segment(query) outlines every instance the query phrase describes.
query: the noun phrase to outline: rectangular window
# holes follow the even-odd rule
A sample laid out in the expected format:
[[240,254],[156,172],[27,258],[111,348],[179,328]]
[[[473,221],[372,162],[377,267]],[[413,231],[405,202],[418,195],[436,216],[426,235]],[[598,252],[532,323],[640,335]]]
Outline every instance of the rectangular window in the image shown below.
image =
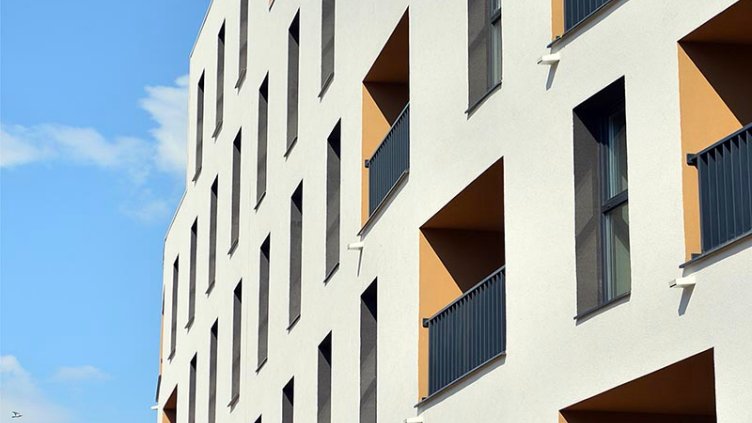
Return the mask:
[[290,274],[289,297],[289,325],[292,326],[299,319],[301,311],[301,288],[302,266],[302,232],[303,210],[303,183],[301,182],[294,192],[291,198],[290,227]]
[[326,281],[330,277],[339,264],[340,230],[340,195],[341,173],[340,142],[341,125],[339,122],[327,139],[327,163],[326,186],[326,242],[325,261]]
[[216,423],[216,395],[217,391],[216,387],[217,373],[217,358],[218,336],[218,321],[215,320],[210,333],[209,382],[208,409],[208,423]]
[[231,397],[230,406],[234,405],[239,397],[240,393],[241,359],[242,318],[242,279],[234,289],[233,298],[233,318],[232,357],[232,368],[231,391]]
[[377,423],[377,418],[377,324],[377,281],[374,281],[361,296],[360,325],[360,423]]
[[269,75],[267,73],[259,89],[258,112],[258,122],[257,181],[257,193],[256,198],[258,207],[266,192],[267,153],[268,112],[268,83]]
[[218,35],[217,54],[217,64],[216,87],[216,101],[215,124],[216,125],[213,137],[217,137],[222,127],[224,102],[224,79],[225,57],[225,24],[223,23]]
[[627,139],[624,94],[624,79],[621,78],[574,109],[574,138],[576,211],[577,307],[579,316],[630,293],[631,281],[628,206],[627,151]]
[[287,149],[289,150],[293,144],[297,141],[298,133],[298,107],[299,75],[299,11],[295,16],[289,28],[288,35],[288,73],[287,96]]
[[267,360],[268,348],[268,331],[269,309],[269,283],[270,261],[270,234],[265,240],[260,248],[259,277],[259,305],[258,336],[257,369],[260,369]]
[[233,143],[232,170],[231,227],[231,244],[229,252],[232,253],[237,246],[239,238],[240,222],[240,203],[241,181],[241,156],[242,130],[238,133]]
[[468,60],[469,104],[471,108],[476,105],[491,91],[501,83],[502,48],[501,43],[501,0],[468,0]]
[[204,130],[203,126],[204,114],[204,71],[202,73],[198,83],[197,92],[197,108],[196,123],[195,168],[193,180],[196,180],[202,168],[203,152],[203,136]]
[[293,423],[294,413],[294,377],[286,385],[283,389],[282,402],[282,423]]
[[236,84],[236,88],[240,87],[245,79],[247,71],[248,51],[248,17],[249,11],[248,4],[248,0],[240,0],[240,15],[239,38],[239,61],[238,80]]
[[210,202],[210,214],[209,218],[210,222],[209,235],[209,264],[208,280],[207,293],[210,293],[215,283],[216,273],[216,257],[217,235],[217,218],[218,196],[218,175],[214,180],[211,187]]
[[178,304],[179,282],[179,256],[177,256],[174,262],[173,269],[172,292],[171,317],[171,348],[169,358],[174,357],[176,350],[178,317]]
[[190,327],[193,322],[195,315],[196,284],[197,247],[197,228],[198,218],[196,218],[191,228],[190,249],[189,278],[189,290],[188,313],[188,322],[186,327]]
[[332,388],[332,335],[331,331],[321,343],[318,348],[318,404],[317,423],[331,423],[331,408],[332,400],[331,396]]
[[196,407],[196,383],[197,361],[197,355],[194,355],[190,363],[189,384],[189,402],[188,419],[188,423],[195,423],[196,421],[195,415]]
[[322,94],[334,76],[335,39],[335,0],[322,0],[321,54],[321,88]]

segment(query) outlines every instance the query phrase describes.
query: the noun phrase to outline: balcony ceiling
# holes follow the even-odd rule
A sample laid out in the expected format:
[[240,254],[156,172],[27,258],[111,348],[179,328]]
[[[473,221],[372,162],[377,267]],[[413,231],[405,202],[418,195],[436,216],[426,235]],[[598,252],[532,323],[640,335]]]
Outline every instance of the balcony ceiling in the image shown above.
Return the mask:
[[682,42],[706,42],[740,44],[752,44],[752,0],[740,0],[732,6],[725,10],[708,21],[682,39]]

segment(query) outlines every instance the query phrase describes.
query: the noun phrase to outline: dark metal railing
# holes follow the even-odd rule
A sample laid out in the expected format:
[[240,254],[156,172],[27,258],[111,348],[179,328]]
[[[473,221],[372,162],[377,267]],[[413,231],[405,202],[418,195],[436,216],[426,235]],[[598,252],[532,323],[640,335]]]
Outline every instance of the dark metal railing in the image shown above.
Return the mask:
[[397,118],[387,134],[370,159],[366,161],[366,166],[369,170],[369,216],[382,203],[390,191],[402,176],[409,168],[409,147],[410,143],[409,124],[409,103]]
[[565,0],[565,31],[567,31],[582,21],[602,6],[611,1],[612,0]]
[[698,171],[701,228],[702,249],[704,253],[752,232],[752,122],[743,128],[696,154],[688,156],[688,164],[697,167]]
[[505,286],[503,266],[432,317],[424,320],[423,325],[429,329],[429,395],[433,394],[505,351]]

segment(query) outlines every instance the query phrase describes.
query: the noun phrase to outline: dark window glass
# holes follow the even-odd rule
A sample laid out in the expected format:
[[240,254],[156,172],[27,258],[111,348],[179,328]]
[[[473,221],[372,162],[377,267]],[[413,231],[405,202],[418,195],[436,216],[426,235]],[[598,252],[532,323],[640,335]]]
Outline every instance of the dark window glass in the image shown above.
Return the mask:
[[216,126],[214,136],[217,136],[222,126],[223,119],[224,81],[225,55],[225,25],[223,23],[218,35],[217,54],[217,64],[216,87],[216,101],[215,122]]
[[209,385],[208,408],[208,423],[216,423],[216,397],[217,391],[216,387],[217,375],[217,358],[218,336],[218,321],[215,321],[211,329],[210,336],[210,352],[209,365]]
[[377,283],[375,280],[361,296],[360,321],[360,414],[360,423],[377,423],[377,417],[377,323]]
[[187,325],[190,325],[193,321],[195,314],[196,284],[197,247],[197,241],[198,219],[195,219],[191,228],[190,249],[189,278],[189,291],[188,314],[188,321]]
[[301,287],[302,265],[302,233],[303,211],[303,184],[301,181],[291,198],[290,231],[290,263],[289,324],[291,325],[300,317],[301,309]]
[[234,290],[233,295],[233,327],[232,350],[232,367],[231,394],[233,402],[239,396],[240,392],[241,358],[242,319],[242,281],[240,281]]
[[230,251],[232,252],[237,245],[239,237],[240,223],[240,203],[241,181],[241,155],[242,149],[241,145],[242,141],[242,131],[239,131],[233,143],[232,179],[231,218],[231,242]]
[[257,167],[257,196],[256,194],[257,205],[262,200],[266,192],[267,153],[268,110],[268,72],[259,89],[258,112],[258,138]]
[[196,382],[197,360],[197,355],[194,355],[190,363],[189,384],[189,398],[188,421],[190,423],[195,423],[196,419],[195,417],[196,403]]
[[624,96],[624,82],[622,78],[578,106],[574,112],[574,136],[576,208],[575,213],[578,293],[578,314],[582,314],[600,305],[630,292],[631,282],[628,205],[627,150],[627,139]]
[[265,240],[260,248],[259,275],[259,310],[258,335],[257,368],[260,368],[267,359],[268,349],[268,331],[269,309],[269,282],[270,260],[270,234]]
[[321,38],[322,42],[321,49],[321,86],[323,90],[333,76],[334,72],[335,46],[335,0],[322,0],[322,19]]
[[325,265],[327,277],[331,274],[339,263],[340,233],[340,196],[341,174],[340,141],[340,124],[338,123],[330,135],[327,140],[326,208],[326,240]]
[[288,32],[288,73],[287,96],[287,148],[290,148],[297,139],[298,135],[298,102],[299,80],[299,12],[293,20]]
[[294,413],[294,379],[291,379],[283,389],[282,402],[282,423],[293,423]]
[[247,71],[248,51],[248,0],[240,0],[240,16],[239,39],[239,59],[238,86],[241,84],[245,77]]
[[215,177],[211,187],[210,200],[210,213],[209,222],[210,226],[209,231],[209,265],[208,280],[207,293],[210,292],[215,283],[216,271],[216,258],[217,236],[217,219],[218,197],[218,177]]
[[203,71],[198,83],[197,92],[197,104],[196,127],[195,163],[194,180],[197,178],[202,168],[203,152],[203,136],[204,130],[203,126],[204,116],[204,74]]
[[318,395],[317,402],[318,406],[317,419],[318,423],[331,423],[331,408],[332,400],[331,396],[332,388],[332,338],[331,331],[318,347]]
[[476,104],[491,90],[501,83],[502,48],[501,43],[501,0],[468,0],[468,65],[469,103],[471,107]]
[[179,255],[174,262],[173,269],[172,292],[171,328],[171,344],[170,357],[173,357],[176,351],[178,317],[178,304],[179,282]]

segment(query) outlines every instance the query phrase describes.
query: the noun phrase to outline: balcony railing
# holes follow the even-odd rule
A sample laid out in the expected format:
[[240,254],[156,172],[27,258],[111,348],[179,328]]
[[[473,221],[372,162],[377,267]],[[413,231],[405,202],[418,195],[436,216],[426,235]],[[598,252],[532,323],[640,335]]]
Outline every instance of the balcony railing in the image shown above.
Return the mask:
[[565,0],[565,30],[567,31],[582,21],[611,0]]
[[409,170],[409,147],[410,143],[409,124],[409,103],[400,114],[381,143],[376,149],[371,159],[366,162],[366,166],[369,170],[369,216],[373,213],[381,204],[398,181]]
[[429,319],[424,320],[423,326],[429,329],[429,395],[433,394],[492,359],[504,352],[506,347],[505,312],[505,292],[504,269],[503,266]]
[[696,154],[688,156],[688,164],[697,167],[698,171],[702,251],[704,253],[720,247],[752,232],[752,122],[742,129],[734,133]]

